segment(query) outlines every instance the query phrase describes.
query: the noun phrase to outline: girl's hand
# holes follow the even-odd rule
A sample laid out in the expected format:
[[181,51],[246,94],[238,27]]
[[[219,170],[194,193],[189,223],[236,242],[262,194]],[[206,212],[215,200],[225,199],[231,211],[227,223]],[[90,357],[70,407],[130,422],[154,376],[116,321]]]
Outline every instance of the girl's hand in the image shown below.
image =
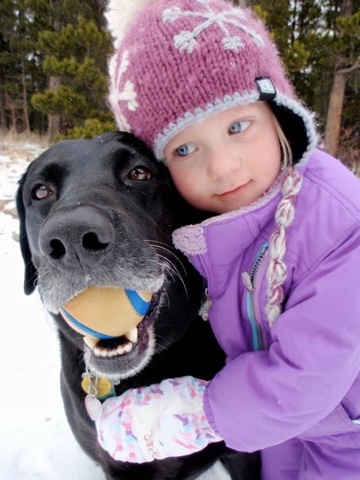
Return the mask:
[[223,440],[209,425],[203,410],[203,396],[208,382],[188,376],[179,378],[163,380],[160,384],[129,390],[119,397],[113,397],[106,400],[103,405],[103,413],[96,421],[99,443],[114,459],[124,462],[142,463],[174,456],[181,456],[190,454],[203,449],[210,443]]

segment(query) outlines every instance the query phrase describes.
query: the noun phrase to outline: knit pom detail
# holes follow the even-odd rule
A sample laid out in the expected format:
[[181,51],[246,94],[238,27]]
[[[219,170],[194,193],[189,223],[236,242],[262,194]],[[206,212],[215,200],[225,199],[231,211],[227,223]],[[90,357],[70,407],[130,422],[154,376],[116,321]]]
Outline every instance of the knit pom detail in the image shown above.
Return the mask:
[[114,39],[115,46],[117,46],[121,41],[132,22],[139,13],[148,5],[157,0],[110,0],[107,7],[106,16],[109,29]]
[[269,263],[267,271],[268,290],[267,295],[267,302],[265,309],[270,326],[272,326],[275,321],[281,313],[281,305],[284,299],[283,284],[287,275],[287,268],[284,259],[286,251],[286,229],[291,225],[294,220],[295,214],[295,203],[297,195],[300,190],[302,182],[302,177],[296,169],[292,167],[283,181],[282,192],[283,198],[279,203],[275,214],[276,228],[275,232],[271,235],[269,243]]

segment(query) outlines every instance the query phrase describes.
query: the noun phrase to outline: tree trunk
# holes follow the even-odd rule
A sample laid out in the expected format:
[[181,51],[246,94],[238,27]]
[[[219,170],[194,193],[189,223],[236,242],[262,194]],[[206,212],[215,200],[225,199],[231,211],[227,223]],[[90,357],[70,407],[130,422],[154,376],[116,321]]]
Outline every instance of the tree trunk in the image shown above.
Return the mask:
[[[48,137],[50,142],[55,142],[55,137],[60,133],[61,127],[61,114],[48,114]],[[61,77],[49,77],[49,91],[57,91],[61,84]],[[50,21],[53,21],[53,28],[55,32],[59,32],[61,28],[61,22],[56,18]],[[53,9],[56,2],[50,0],[49,2]]]
[[3,91],[4,90],[0,90],[0,129],[2,133],[3,133],[7,132],[8,128],[7,124],[7,120],[5,104],[5,95]]
[[[336,66],[333,81],[333,83],[329,99],[329,103],[324,138],[324,150],[335,157],[338,151],[340,137],[342,116],[343,107],[345,95],[346,81],[346,65],[339,59]],[[353,0],[342,0],[340,11],[340,16],[344,17],[352,14],[353,10]]]
[[333,83],[330,95],[324,140],[324,148],[326,152],[333,156],[336,156],[338,149],[340,136],[342,115],[345,93],[346,81],[345,74],[340,71],[334,73]]
[[[61,123],[61,118],[60,114],[48,114],[48,133],[49,141],[54,143],[56,135],[60,133]],[[49,89],[52,91],[56,91],[59,87],[61,83],[61,78],[59,77],[50,77],[49,82]]]
[[22,73],[21,74],[22,83],[23,99],[23,110],[24,124],[24,128],[27,134],[31,133],[30,132],[29,116],[28,111],[28,101],[27,96],[26,79],[24,63],[23,59],[21,62]]
[[17,118],[16,113],[16,107],[15,102],[12,97],[9,93],[5,92],[5,110],[9,112],[10,119],[9,122],[9,130],[12,130],[16,131]]

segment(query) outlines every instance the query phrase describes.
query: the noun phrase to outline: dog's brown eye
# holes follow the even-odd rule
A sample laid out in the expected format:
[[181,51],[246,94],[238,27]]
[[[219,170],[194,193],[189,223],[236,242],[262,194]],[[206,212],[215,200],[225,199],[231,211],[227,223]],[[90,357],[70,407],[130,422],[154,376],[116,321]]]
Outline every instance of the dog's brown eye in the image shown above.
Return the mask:
[[42,184],[39,184],[34,188],[32,193],[33,197],[34,198],[40,200],[47,198],[52,195],[53,195],[54,192],[46,185]]
[[131,180],[140,181],[144,181],[148,180],[152,178],[152,174],[151,171],[144,167],[137,167],[130,171],[127,177]]

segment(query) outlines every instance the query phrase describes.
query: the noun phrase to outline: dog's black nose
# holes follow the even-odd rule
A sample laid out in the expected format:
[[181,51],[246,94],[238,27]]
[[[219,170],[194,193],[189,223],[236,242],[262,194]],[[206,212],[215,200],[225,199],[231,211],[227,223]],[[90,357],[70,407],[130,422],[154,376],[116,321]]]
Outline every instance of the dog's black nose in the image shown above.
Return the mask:
[[79,206],[70,211],[59,211],[50,216],[43,226],[40,233],[40,250],[42,255],[46,256],[49,262],[57,267],[72,268],[76,268],[80,265],[83,267],[91,267],[98,266],[104,259],[106,255],[111,249],[114,242],[115,234],[111,219],[90,206]]

